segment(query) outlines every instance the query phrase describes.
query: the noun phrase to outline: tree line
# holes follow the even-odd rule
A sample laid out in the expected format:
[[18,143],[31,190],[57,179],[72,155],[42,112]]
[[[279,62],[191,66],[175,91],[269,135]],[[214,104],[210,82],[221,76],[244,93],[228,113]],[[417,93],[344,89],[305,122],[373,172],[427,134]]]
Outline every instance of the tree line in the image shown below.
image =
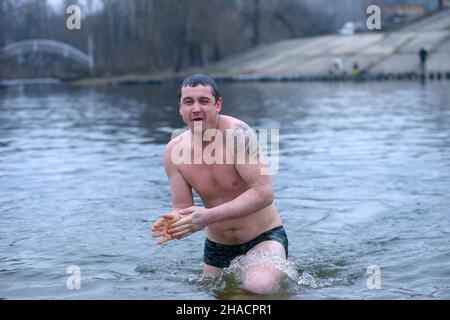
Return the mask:
[[[68,43],[87,53],[88,37],[93,39],[97,75],[120,74],[134,72],[156,72],[167,71],[176,72],[190,66],[203,66],[232,54],[263,44],[283,39],[316,35],[332,32],[331,18],[320,11],[311,9],[303,0],[105,0],[87,0],[83,1],[63,0],[60,6],[54,7],[46,0],[0,0],[0,46],[20,40],[35,38],[51,39]],[[81,8],[81,30],[69,30],[66,26],[66,7],[77,3]],[[3,63],[4,67],[13,63],[10,59]]]

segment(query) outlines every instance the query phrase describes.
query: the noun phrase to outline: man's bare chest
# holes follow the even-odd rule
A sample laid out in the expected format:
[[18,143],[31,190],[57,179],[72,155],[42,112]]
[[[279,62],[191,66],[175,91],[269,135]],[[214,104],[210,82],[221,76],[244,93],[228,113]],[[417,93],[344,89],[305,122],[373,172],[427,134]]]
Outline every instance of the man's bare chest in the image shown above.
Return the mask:
[[213,198],[233,198],[242,193],[242,189],[246,189],[246,185],[236,170],[234,165],[229,165],[225,164],[215,165],[198,164],[196,165],[184,165],[180,166],[180,170],[183,176],[190,186],[192,186],[201,197],[210,199]]

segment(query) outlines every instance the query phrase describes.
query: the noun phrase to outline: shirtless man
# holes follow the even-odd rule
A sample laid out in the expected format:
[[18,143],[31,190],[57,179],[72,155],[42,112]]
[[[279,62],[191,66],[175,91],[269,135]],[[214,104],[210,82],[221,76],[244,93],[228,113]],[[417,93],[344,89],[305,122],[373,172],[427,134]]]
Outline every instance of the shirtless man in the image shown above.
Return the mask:
[[[173,239],[182,239],[206,227],[206,237],[204,249],[203,275],[215,275],[220,273],[223,268],[228,267],[232,259],[241,255],[249,255],[261,252],[277,255],[283,260],[287,259],[288,241],[278,211],[273,201],[273,193],[270,175],[261,174],[262,162],[260,157],[254,162],[249,161],[249,139],[244,139],[245,145],[246,161],[237,161],[238,143],[239,139],[228,139],[223,148],[223,159],[231,149],[234,153],[233,162],[212,163],[205,161],[194,161],[187,163],[180,163],[173,159],[180,149],[187,151],[193,160],[198,151],[194,148],[196,129],[201,127],[200,136],[208,129],[214,129],[225,137],[228,130],[254,134],[248,125],[233,117],[219,115],[223,102],[215,82],[209,76],[197,74],[186,78],[179,88],[179,111],[189,130],[169,142],[165,150],[164,161],[165,170],[168,177],[171,192],[173,209],[171,213],[163,215],[152,227],[154,237],[163,237],[160,243]],[[278,289],[281,273],[275,265],[266,262],[262,263],[253,263],[242,274],[243,288],[254,293],[267,294]],[[205,207],[194,207],[192,188],[198,193]],[[201,138],[198,148],[204,152],[213,139],[204,142]],[[262,254],[254,256],[262,258]],[[229,147],[231,141],[233,148]]]

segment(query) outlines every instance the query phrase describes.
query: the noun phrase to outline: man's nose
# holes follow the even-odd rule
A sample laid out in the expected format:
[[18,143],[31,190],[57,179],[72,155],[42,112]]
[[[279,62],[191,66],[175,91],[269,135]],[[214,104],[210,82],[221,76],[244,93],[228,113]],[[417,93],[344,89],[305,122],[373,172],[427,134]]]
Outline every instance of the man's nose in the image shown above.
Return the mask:
[[192,112],[195,113],[201,112],[200,104],[198,103],[194,103],[192,108]]

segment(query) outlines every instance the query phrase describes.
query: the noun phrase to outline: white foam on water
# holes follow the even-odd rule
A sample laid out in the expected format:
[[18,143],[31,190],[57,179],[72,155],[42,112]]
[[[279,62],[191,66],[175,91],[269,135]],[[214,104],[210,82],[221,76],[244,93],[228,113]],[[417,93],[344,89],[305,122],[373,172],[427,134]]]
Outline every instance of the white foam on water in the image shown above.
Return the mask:
[[260,250],[250,254],[239,256],[232,260],[229,267],[224,269],[224,274],[231,275],[240,280],[242,283],[241,276],[245,271],[254,266],[269,267],[274,267],[283,273],[285,276],[282,280],[284,284],[291,288],[296,286],[306,286],[314,288],[318,288],[315,278],[311,275],[305,272],[300,275],[297,270],[294,262],[287,260],[283,257],[269,250]]

